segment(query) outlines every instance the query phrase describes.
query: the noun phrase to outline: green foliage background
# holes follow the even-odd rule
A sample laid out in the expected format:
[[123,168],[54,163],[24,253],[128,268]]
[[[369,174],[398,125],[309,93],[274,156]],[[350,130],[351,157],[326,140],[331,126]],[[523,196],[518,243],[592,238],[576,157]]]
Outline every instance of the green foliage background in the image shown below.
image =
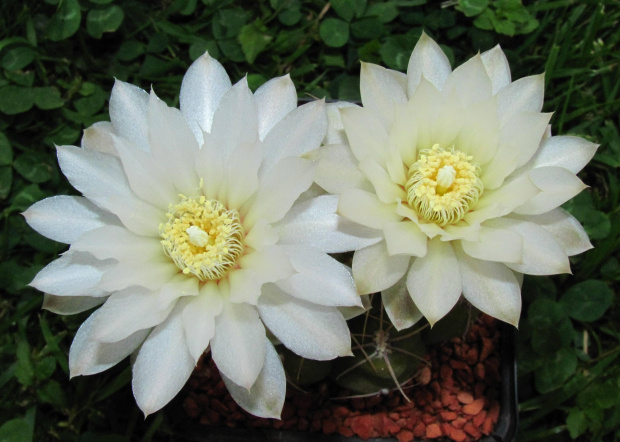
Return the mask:
[[40,310],[43,295],[26,286],[38,271],[66,248],[33,232],[19,214],[34,202],[51,195],[75,193],[58,170],[54,145],[79,144],[82,130],[95,122],[108,119],[107,102],[114,77],[155,91],[171,105],[177,105],[181,78],[190,63],[206,50],[223,63],[234,82],[246,74],[253,89],[271,77],[290,73],[301,98],[309,96],[359,100],[359,59],[405,71],[411,50],[423,29],[439,42],[455,67],[476,53],[501,43],[510,61],[514,79],[546,71],[546,111],[554,111],[553,133],[576,134],[602,144],[594,160],[579,176],[591,187],[565,206],[585,225],[596,248],[573,259],[573,275],[527,278],[523,290],[524,305],[519,334],[520,441],[620,440],[620,312],[618,298],[620,227],[618,169],[620,165],[620,76],[617,68],[620,57],[620,7],[617,1],[536,0],[522,5],[520,0],[386,0],[261,0],[257,1],[179,0],[142,1],[132,0],[11,0],[0,4],[0,254],[0,441],[69,441],[92,442],[173,440],[174,422],[166,411],[144,420],[131,397],[129,364],[123,363],[100,375],[68,381],[67,357],[72,337],[86,314],[63,318]]

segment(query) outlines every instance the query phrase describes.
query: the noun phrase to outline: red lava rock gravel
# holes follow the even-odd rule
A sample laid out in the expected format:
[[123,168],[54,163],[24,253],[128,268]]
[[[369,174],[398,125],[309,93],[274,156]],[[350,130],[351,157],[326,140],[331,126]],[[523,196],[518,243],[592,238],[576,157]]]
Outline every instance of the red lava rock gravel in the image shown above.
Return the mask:
[[281,420],[258,418],[243,411],[228,394],[217,369],[209,357],[203,357],[188,382],[184,407],[189,417],[205,425],[232,427],[267,428],[339,434],[346,437],[356,436],[364,439],[379,437],[396,437],[399,442],[409,442],[418,439],[470,442],[490,434],[499,416],[498,390],[500,385],[499,362],[496,349],[499,337],[494,319],[483,314],[471,328],[466,339],[456,338],[430,349],[426,357],[432,368],[426,366],[420,369],[414,382],[402,386],[413,402],[409,403],[397,391],[361,398],[335,399],[353,395],[330,382],[321,382],[308,393],[302,393],[289,385]]

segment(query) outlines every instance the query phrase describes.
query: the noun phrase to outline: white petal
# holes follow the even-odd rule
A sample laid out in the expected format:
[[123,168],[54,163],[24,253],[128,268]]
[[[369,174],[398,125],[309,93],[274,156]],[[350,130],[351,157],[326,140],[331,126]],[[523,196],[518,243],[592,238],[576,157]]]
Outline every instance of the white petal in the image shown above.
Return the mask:
[[202,144],[202,131],[210,132],[213,117],[222,97],[231,86],[230,80],[224,69],[219,62],[212,58],[209,54],[205,53],[193,62],[183,78],[180,94],[180,109],[196,138],[198,144]]
[[511,75],[509,63],[499,45],[498,45],[490,50],[483,52],[481,55],[485,68],[491,80],[492,86],[492,91],[493,95],[497,94],[499,90],[507,86],[511,81]]
[[375,192],[379,199],[384,203],[391,203],[397,201],[403,201],[407,199],[407,196],[405,191],[398,183],[394,182],[388,172],[375,161],[367,156],[366,158],[359,163],[359,168],[373,185]]
[[521,301],[520,286],[513,272],[501,263],[489,262],[469,257],[457,249],[458,258],[463,286],[463,295],[475,307],[485,313],[515,326],[518,325],[521,309]]
[[348,144],[348,142],[340,114],[340,108],[349,107],[358,107],[357,104],[341,101],[329,103],[326,104],[326,109],[328,124],[327,132],[323,144],[327,145],[332,144]]
[[[238,264],[240,268],[250,270],[255,273],[257,279],[261,285],[267,282],[275,282],[287,278],[296,272],[290,261],[290,259],[284,248],[279,245],[271,245],[263,248],[260,250],[250,251],[238,259]],[[234,298],[231,293],[231,301]],[[231,284],[231,291],[232,293],[232,282]]]
[[339,199],[338,195],[324,195],[295,204],[283,219],[279,231],[280,244],[300,244],[312,246],[328,253],[338,253],[357,250],[380,241],[382,237],[380,231],[362,226],[336,214]]
[[314,180],[317,184],[330,193],[337,194],[348,188],[360,188],[365,190],[372,191],[372,187],[366,178],[357,167],[358,162],[348,145],[341,144],[325,145],[317,150],[315,155],[312,159],[317,160],[318,163]]
[[88,150],[93,150],[110,155],[119,156],[113,142],[112,137],[115,133],[114,128],[111,122],[103,121],[94,124],[84,130],[81,142],[81,148]]
[[182,314],[182,318],[186,341],[188,349],[196,364],[208,345],[215,332],[215,319],[221,312],[223,308],[223,301],[217,285],[215,281],[209,281],[203,285],[198,296],[191,298],[183,309]]
[[104,297],[78,296],[65,297],[67,296],[57,296],[48,294],[44,294],[44,300],[41,308],[62,315],[70,315],[80,313],[102,304],[107,299]]
[[336,308],[316,305],[290,296],[272,284],[265,285],[264,292],[259,301],[258,308],[261,318],[270,331],[288,348],[303,357],[316,360],[330,360],[340,356],[351,355],[349,330],[343,317]]
[[109,291],[121,290],[133,286],[140,286],[152,290],[156,290],[171,280],[180,271],[170,259],[166,261],[140,262],[128,262],[117,265],[105,273],[97,287],[103,290]]
[[146,262],[155,260],[158,261],[165,259],[163,249],[158,239],[150,237],[140,236],[134,234],[122,227],[116,226],[104,226],[97,229],[92,230],[84,234],[76,241],[72,244],[71,251],[78,251],[88,252],[98,259],[107,259],[112,258],[121,262],[130,262],[139,261]]
[[344,126],[351,150],[359,162],[368,156],[373,159],[381,165],[385,165],[386,148],[389,142],[389,136],[387,130],[369,109],[358,107],[340,108],[341,119]]
[[133,365],[133,374],[132,385],[137,404],[146,415],[156,412],[172,400],[184,385],[191,374],[195,365],[186,345],[181,315],[182,307],[181,303],[167,319],[153,330],[140,349]]
[[422,257],[427,253],[427,248],[428,236],[420,230],[420,228],[413,222],[409,220],[401,220],[403,221],[385,223],[383,230],[388,252],[390,256],[399,255]]
[[165,213],[163,209],[154,206],[134,196],[123,196],[119,195],[99,198],[93,198],[94,202],[100,206],[105,208],[117,216],[125,227],[138,235],[151,236],[159,238],[159,225],[166,220]]
[[247,246],[259,251],[266,247],[276,244],[279,239],[278,230],[265,220],[264,219],[260,219],[252,226],[250,230],[245,232],[244,244]]
[[486,71],[480,55],[476,55],[463,64],[456,68],[447,79],[442,89],[443,96],[446,97],[453,91],[455,92],[461,105],[466,108],[476,103],[486,100],[491,97],[492,93],[491,81]]
[[244,226],[252,226],[257,220],[262,218],[269,222],[273,222],[281,220],[291,208],[301,193],[310,187],[314,176],[315,164],[311,161],[296,157],[289,157],[283,159],[272,168],[269,174],[259,182],[259,188],[245,215]]
[[481,226],[479,233],[479,239],[475,242],[464,240],[460,242],[465,253],[470,256],[477,259],[490,261],[519,263],[522,259],[523,253],[523,239],[518,233],[503,229],[497,229],[485,226]]
[[588,141],[582,138],[573,136],[554,136],[543,140],[538,151],[531,161],[526,167],[530,166],[533,168],[553,166],[564,168],[576,174],[592,159],[599,145]]
[[544,98],[544,74],[541,74],[522,78],[513,82],[498,92],[497,99],[498,106],[497,108],[499,120],[502,124],[516,115],[524,113],[539,113],[542,109]]
[[211,350],[213,359],[221,373],[227,377],[236,384],[249,390],[256,380],[264,364],[266,350],[264,344],[266,334],[255,307],[247,304],[237,304],[226,302],[221,313],[216,319],[214,336],[211,340]]
[[[403,118],[408,118],[411,124],[415,124],[415,130],[411,129],[411,133],[415,133],[415,139],[407,139],[401,140],[399,149],[404,162],[409,165],[417,160],[418,152],[423,149],[430,149],[436,142],[438,119],[439,114],[443,107],[444,97],[439,89],[423,76],[413,95],[410,94],[410,99],[403,111]],[[407,136],[407,131],[401,135]],[[406,121],[400,124],[407,124]]]
[[223,155],[218,146],[210,142],[209,135],[205,133],[207,140],[206,142],[197,154],[195,168],[198,176],[202,179],[203,189],[203,194],[210,199],[220,199],[220,193],[224,196],[225,189],[227,165],[224,161]]
[[253,305],[256,305],[257,301],[261,294],[261,287],[263,283],[261,275],[251,269],[235,269],[228,274],[229,288],[229,301],[235,303],[245,303]]
[[286,378],[282,363],[278,354],[270,341],[266,337],[265,342],[265,361],[262,369],[252,388],[248,390],[239,386],[222,374],[222,378],[229,392],[235,401],[245,410],[255,416],[266,418],[280,419],[281,412],[285,398],[286,388]]
[[109,105],[110,118],[116,134],[130,141],[144,151],[150,151],[148,132],[147,113],[148,101],[149,97],[147,92],[142,89],[128,83],[116,79],[111,95]]
[[541,167],[530,170],[529,174],[532,182],[543,191],[533,197],[522,205],[515,209],[515,213],[523,215],[536,215],[544,213],[554,209],[558,207],[579,193],[587,187],[574,173],[561,167]]
[[254,144],[258,138],[258,120],[256,102],[254,97],[247,84],[247,79],[245,77],[229,89],[222,98],[218,107],[213,117],[213,123],[211,127],[209,142],[214,144],[221,152],[225,158],[228,158],[235,148],[242,144]]
[[561,245],[568,256],[571,256],[585,252],[593,247],[590,242],[587,234],[579,222],[570,214],[561,208],[557,208],[541,215],[519,216],[510,216],[537,224],[546,230]]
[[290,112],[275,125],[264,138],[265,157],[259,175],[264,176],[277,164],[284,158],[292,156],[299,157],[319,147],[327,132],[327,119],[324,100],[318,100],[303,105]]
[[69,244],[75,241],[85,233],[103,226],[112,224],[116,225],[120,224],[119,220],[112,214],[99,208],[83,197],[62,195],[48,198],[37,202],[28,208],[23,214],[28,224],[39,233],[53,240]]
[[408,96],[412,97],[421,80],[422,76],[435,85],[440,91],[451,72],[451,67],[448,58],[438,44],[424,33],[422,35],[415,46],[410,58],[407,70],[408,84]]
[[362,225],[376,229],[382,229],[385,223],[392,221],[399,221],[403,218],[396,213],[396,209],[397,203],[387,204],[380,201],[375,194],[358,189],[352,188],[344,190],[340,197],[337,212],[340,215]]
[[271,79],[257,89],[254,95],[256,100],[258,115],[258,127],[259,137],[262,141],[268,132],[286,115],[297,107],[297,95],[295,87],[289,75],[287,75]]
[[385,242],[382,241],[378,243],[355,252],[352,264],[353,275],[357,288],[358,294],[368,294],[382,291],[394,285],[407,271],[411,257],[406,255],[399,255],[389,256]]
[[430,241],[427,256],[415,259],[407,276],[407,287],[414,303],[426,318],[432,326],[450,311],[459,299],[462,289],[462,284],[458,261],[450,242],[443,242],[436,238]]
[[362,100],[364,107],[370,110],[382,121],[385,128],[389,130],[392,125],[394,115],[398,107],[405,105],[407,101],[406,91],[394,75],[392,75],[390,70],[374,64],[361,62],[360,87],[360,91]]
[[115,365],[129,355],[140,346],[148,334],[150,330],[142,330],[135,333],[121,341],[110,343],[102,343],[95,340],[92,334],[92,327],[93,323],[100,314],[98,309],[80,326],[71,345],[69,356],[69,361],[70,375],[72,378],[76,376],[97,374]]
[[262,145],[258,144],[240,144],[232,152],[228,160],[226,181],[225,185],[227,201],[222,201],[230,208],[238,208],[254,194],[258,186],[258,170],[260,166],[263,155]]
[[419,309],[414,304],[408,291],[406,283],[406,277],[404,277],[391,287],[381,292],[381,298],[386,312],[391,322],[398,331],[402,330],[410,327],[419,321],[423,316]]
[[563,273],[570,273],[570,265],[567,255],[561,245],[544,229],[536,224],[521,220],[504,217],[488,221],[489,226],[508,229],[518,233],[523,237],[523,257],[521,263],[505,263],[510,268],[521,273],[535,275],[547,275]]
[[277,283],[280,288],[297,298],[317,304],[328,306],[361,306],[361,302],[359,297],[349,268],[315,247],[299,245],[282,246],[290,258],[292,264],[297,273]]
[[76,252],[67,252],[58,259],[54,260],[38,273],[30,284],[34,288],[47,293],[60,296],[99,296],[106,295],[96,288],[104,273],[114,265],[111,261],[99,261],[89,254]]
[[195,172],[195,164],[199,146],[193,133],[179,110],[168,106],[151,91],[148,106],[149,138],[150,136],[152,155],[166,173],[169,179],[179,192],[189,195],[198,192],[199,180]]

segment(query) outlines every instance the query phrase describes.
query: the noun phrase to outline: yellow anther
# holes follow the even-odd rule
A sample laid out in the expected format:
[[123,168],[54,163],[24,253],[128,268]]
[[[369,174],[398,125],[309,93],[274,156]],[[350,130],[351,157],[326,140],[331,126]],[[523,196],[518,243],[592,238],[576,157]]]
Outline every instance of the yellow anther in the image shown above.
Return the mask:
[[194,274],[202,281],[219,279],[232,268],[243,251],[243,245],[244,233],[238,212],[233,209],[227,210],[222,203],[216,200],[208,200],[203,196],[196,198],[190,198],[179,194],[180,202],[175,205],[170,205],[168,213],[168,222],[160,225],[160,233],[165,254],[170,257],[184,274]]
[[408,180],[405,187],[409,204],[424,219],[442,226],[460,221],[471,207],[483,193],[483,184],[479,176],[481,172],[479,166],[473,162],[473,157],[453,148],[445,149],[436,144],[430,149],[421,151],[418,160],[409,169]]

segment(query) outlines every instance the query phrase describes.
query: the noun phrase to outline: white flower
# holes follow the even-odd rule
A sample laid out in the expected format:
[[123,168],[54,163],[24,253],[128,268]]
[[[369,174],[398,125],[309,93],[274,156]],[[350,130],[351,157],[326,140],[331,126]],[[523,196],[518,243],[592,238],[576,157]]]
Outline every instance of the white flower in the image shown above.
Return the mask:
[[512,82],[506,58],[499,47],[476,56],[453,71],[440,46],[423,34],[411,55],[407,75],[367,63],[361,65],[361,93],[363,106],[340,107],[341,128],[334,117],[327,136],[336,144],[324,146],[315,181],[327,191],[340,195],[338,214],[372,230],[381,238],[378,242],[355,252],[352,271],[360,294],[381,291],[387,311],[397,329],[409,327],[424,315],[432,325],[449,312],[462,295],[478,309],[516,326],[521,311],[520,274],[545,275],[570,272],[568,257],[592,248],[586,234],[576,220],[559,206],[586,187],[575,175],[593,156],[597,145],[573,136],[545,136],[551,115],[542,113],[544,80],[542,75],[528,77]]
[[[187,381],[199,357],[209,348],[231,394],[248,412],[267,417],[279,417],[285,394],[285,375],[278,356],[266,333],[266,327],[281,343],[302,356],[323,361],[351,353],[348,327],[337,306],[361,306],[349,268],[325,254],[371,243],[367,239],[337,231],[336,199],[328,196],[297,198],[312,185],[316,163],[301,156],[319,147],[328,128],[324,102],[316,101],[297,108],[297,94],[289,76],[272,79],[252,94],[245,78],[233,86],[222,66],[206,54],[191,65],[181,86],[180,109],[170,108],[154,94],[117,80],[110,101],[111,123],[98,123],[85,131],[81,147],[58,146],[58,159],[64,175],[85,197],[57,196],[38,202],[24,213],[29,225],[45,236],[71,245],[70,249],[40,272],[30,285],[46,293],[45,308],[61,314],[78,313],[103,303],[80,328],[70,349],[71,377],[101,372],[133,353],[133,390],[137,403],[147,415],[167,404]],[[312,209],[320,202],[322,211]]]

